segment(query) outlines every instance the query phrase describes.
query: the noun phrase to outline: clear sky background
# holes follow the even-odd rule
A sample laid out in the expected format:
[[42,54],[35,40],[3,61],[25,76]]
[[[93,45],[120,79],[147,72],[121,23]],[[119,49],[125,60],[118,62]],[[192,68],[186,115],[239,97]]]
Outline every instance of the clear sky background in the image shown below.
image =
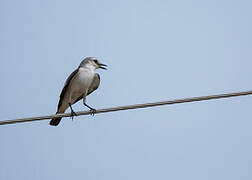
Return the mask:
[[[160,0],[129,0],[125,1],[111,0],[56,1],[21,0],[0,0],[0,99],[0,120],[45,115],[55,113],[61,90],[67,77],[79,64],[84,57],[95,56],[110,67],[108,71],[99,70],[101,81],[99,89],[87,98],[87,103],[96,108],[102,108],[196,96],[224,93],[247,90],[252,90],[252,50],[252,0],[178,0],[174,1]],[[140,180],[164,179],[181,180],[223,180],[252,179],[252,118],[251,110],[252,96],[241,97],[118,112],[87,116],[74,117],[74,121],[66,117],[57,128],[48,125],[49,120],[21,124],[0,126],[0,179],[5,180],[42,180],[46,179],[63,180],[75,179],[102,180]],[[88,109],[80,102],[72,107],[77,111]]]

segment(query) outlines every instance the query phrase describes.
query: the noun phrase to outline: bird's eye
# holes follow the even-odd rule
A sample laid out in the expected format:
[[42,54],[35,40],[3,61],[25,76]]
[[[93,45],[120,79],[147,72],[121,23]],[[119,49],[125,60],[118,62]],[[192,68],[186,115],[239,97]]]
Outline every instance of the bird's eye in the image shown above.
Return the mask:
[[97,64],[98,64],[98,61],[96,60],[93,61]]

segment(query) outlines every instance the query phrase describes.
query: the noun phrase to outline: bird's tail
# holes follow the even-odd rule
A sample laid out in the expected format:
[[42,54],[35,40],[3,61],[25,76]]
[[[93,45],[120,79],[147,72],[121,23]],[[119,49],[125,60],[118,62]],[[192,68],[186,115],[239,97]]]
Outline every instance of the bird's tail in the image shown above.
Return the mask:
[[[63,117],[60,117],[56,118],[52,118],[49,124],[53,126],[57,126],[60,122],[62,118]],[[60,112],[55,113],[57,114]]]

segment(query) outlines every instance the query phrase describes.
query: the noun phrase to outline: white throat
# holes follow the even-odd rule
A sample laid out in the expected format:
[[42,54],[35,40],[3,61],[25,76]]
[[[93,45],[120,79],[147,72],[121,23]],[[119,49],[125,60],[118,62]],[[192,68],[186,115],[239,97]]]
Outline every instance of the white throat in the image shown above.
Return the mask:
[[96,67],[95,66],[90,64],[86,64],[85,66],[79,68],[82,68],[87,69],[91,71],[95,71],[96,69]]

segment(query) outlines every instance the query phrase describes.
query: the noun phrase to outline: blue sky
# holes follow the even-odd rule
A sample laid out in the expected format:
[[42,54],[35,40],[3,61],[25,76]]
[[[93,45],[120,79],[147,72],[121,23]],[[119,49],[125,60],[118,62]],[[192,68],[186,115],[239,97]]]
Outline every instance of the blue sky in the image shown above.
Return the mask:
[[[251,2],[247,0],[234,1],[230,0],[208,1],[191,0],[167,1],[162,0],[148,1],[135,0],[121,1],[110,0],[104,1],[74,1],[0,0],[0,21],[1,25],[0,36],[0,79],[1,83],[0,94],[0,120],[55,114],[60,92],[68,75],[76,68],[84,57],[95,56],[110,67],[108,71],[97,71],[101,76],[101,83],[99,89],[87,98],[87,102],[94,107],[101,108],[140,103],[247,90],[251,90],[252,43]],[[251,110],[252,96],[234,98],[143,109],[77,117],[72,122],[70,118],[65,118],[57,128],[48,125],[48,120],[21,124],[0,126],[0,179],[10,180],[19,179],[31,180],[56,179],[88,179],[92,180],[115,179],[171,179],[178,180],[227,179],[232,180],[241,179],[248,180],[252,178]],[[87,110],[81,102],[73,106],[76,111]]]

